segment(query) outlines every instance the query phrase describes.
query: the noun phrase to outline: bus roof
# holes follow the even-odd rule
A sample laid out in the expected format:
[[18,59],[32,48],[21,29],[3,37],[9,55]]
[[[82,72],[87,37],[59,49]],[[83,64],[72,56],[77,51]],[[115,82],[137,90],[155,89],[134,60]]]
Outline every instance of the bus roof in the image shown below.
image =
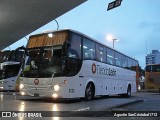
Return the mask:
[[123,55],[128,57],[138,62],[138,60],[136,60],[136,59],[122,53],[113,48],[112,48],[109,46],[96,40],[85,34],[75,30],[69,29],[63,29],[59,30],[52,30],[45,32],[33,35],[32,35],[28,38],[38,36],[40,35],[52,33],[57,32],[68,31],[76,33],[90,39],[91,40],[100,44],[107,47],[108,48],[113,50],[121,54],[123,54]]
[[20,62],[8,61],[6,62],[1,63],[1,64],[6,65],[13,65],[20,64]]

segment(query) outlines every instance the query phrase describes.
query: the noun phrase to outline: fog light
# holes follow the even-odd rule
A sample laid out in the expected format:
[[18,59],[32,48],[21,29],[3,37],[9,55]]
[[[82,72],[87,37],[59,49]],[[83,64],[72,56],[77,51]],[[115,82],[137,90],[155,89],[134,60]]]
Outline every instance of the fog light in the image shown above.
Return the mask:
[[58,96],[55,92],[52,96],[52,97],[57,98]]
[[25,95],[25,92],[21,92],[21,95]]
[[20,84],[19,88],[22,89],[24,88],[24,85],[22,84]]
[[55,91],[58,91],[60,87],[59,85],[55,85],[54,88]]

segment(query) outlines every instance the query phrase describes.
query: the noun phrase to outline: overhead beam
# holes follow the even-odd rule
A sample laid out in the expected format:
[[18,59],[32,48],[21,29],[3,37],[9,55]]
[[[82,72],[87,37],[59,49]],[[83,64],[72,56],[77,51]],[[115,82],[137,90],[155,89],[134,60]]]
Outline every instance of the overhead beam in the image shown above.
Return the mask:
[[12,44],[18,40],[24,37],[42,26],[55,19],[65,13],[81,4],[87,0],[0,0],[0,50],[1,50]]

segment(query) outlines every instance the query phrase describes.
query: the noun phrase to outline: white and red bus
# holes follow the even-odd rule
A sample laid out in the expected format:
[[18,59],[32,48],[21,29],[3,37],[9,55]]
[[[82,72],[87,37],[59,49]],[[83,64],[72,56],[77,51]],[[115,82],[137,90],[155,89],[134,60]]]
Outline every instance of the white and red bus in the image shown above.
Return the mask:
[[137,92],[136,82],[138,81],[138,61],[132,58],[93,39],[79,32],[72,30],[66,29],[68,30],[62,30],[39,34],[30,36],[26,50],[26,56],[29,56],[28,67],[22,71],[22,75],[20,79],[20,91],[21,95],[39,96],[43,97],[64,98],[69,98],[84,97],[87,101],[97,96],[120,94],[128,96],[131,96],[131,92]]

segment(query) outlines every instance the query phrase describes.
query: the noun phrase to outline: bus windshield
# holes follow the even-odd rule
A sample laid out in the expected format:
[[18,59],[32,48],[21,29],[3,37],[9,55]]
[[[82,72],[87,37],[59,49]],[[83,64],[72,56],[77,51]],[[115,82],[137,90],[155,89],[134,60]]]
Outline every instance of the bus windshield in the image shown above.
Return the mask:
[[27,50],[27,54],[29,57],[27,64],[28,66],[29,64],[29,69],[27,70],[28,71],[24,70],[24,77],[34,77],[32,78],[38,77],[42,77],[40,78],[46,77],[61,76],[62,74],[62,46],[56,46],[52,47],[45,47],[37,49],[38,48],[33,49],[29,49]]
[[9,60],[9,57],[11,53],[11,51],[3,51],[5,52],[0,52],[0,61],[1,63]]
[[149,65],[147,66],[146,67],[146,72],[160,72],[160,65]]

